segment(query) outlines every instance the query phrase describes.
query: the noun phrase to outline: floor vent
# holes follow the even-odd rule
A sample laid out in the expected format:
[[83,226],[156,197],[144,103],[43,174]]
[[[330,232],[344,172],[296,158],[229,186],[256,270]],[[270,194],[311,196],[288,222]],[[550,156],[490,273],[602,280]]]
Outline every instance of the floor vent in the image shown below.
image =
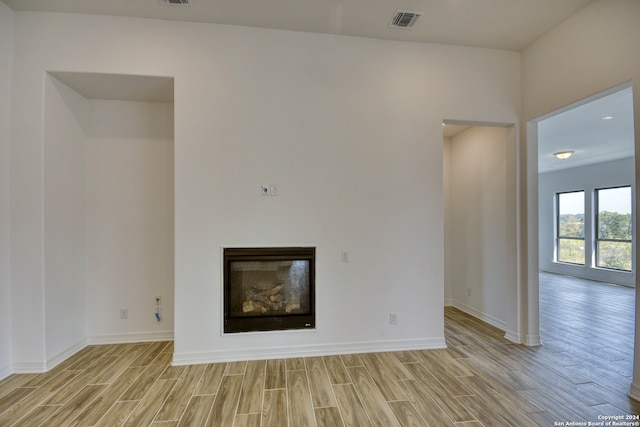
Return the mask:
[[423,15],[423,12],[410,11],[404,10],[397,10],[393,18],[390,23],[390,27],[411,28],[420,16]]

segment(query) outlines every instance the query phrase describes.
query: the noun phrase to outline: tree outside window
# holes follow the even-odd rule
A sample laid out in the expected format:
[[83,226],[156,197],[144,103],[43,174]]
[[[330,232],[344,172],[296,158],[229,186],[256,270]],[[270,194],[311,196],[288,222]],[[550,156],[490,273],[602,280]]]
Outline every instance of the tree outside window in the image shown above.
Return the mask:
[[585,214],[584,191],[574,191],[576,192],[557,193],[557,261],[562,262],[585,265]]
[[631,187],[626,187],[609,188],[596,190],[597,212],[596,220],[597,224],[596,249],[596,267],[627,271],[632,271],[632,242]]

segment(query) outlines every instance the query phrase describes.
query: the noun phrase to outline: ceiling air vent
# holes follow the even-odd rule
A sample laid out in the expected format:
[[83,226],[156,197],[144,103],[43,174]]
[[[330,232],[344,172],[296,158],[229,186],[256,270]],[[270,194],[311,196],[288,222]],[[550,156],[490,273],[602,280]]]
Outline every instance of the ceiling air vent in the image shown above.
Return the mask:
[[160,0],[161,3],[170,5],[187,6],[191,6],[191,0]]
[[397,10],[394,17],[391,21],[390,26],[392,27],[411,28],[415,23],[420,16],[423,15],[423,12],[410,11],[404,10]]

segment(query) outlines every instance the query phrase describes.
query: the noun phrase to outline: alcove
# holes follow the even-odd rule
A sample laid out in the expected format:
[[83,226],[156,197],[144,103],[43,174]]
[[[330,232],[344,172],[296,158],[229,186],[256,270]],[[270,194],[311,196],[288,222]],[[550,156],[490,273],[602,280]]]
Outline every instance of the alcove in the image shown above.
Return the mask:
[[[44,245],[45,331],[47,359],[55,363],[86,344],[171,339],[173,335],[174,261],[173,78],[163,77],[67,72],[48,72],[45,79],[44,132]],[[159,308],[159,322],[155,315],[157,296],[161,297]]]

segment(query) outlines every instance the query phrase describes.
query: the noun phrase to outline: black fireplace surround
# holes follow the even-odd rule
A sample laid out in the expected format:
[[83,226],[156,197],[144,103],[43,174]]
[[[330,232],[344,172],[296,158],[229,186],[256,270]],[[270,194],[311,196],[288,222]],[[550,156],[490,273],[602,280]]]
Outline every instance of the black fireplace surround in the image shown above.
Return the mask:
[[223,258],[224,294],[224,333],[305,329],[315,329],[315,247],[273,247],[271,248],[224,248]]

